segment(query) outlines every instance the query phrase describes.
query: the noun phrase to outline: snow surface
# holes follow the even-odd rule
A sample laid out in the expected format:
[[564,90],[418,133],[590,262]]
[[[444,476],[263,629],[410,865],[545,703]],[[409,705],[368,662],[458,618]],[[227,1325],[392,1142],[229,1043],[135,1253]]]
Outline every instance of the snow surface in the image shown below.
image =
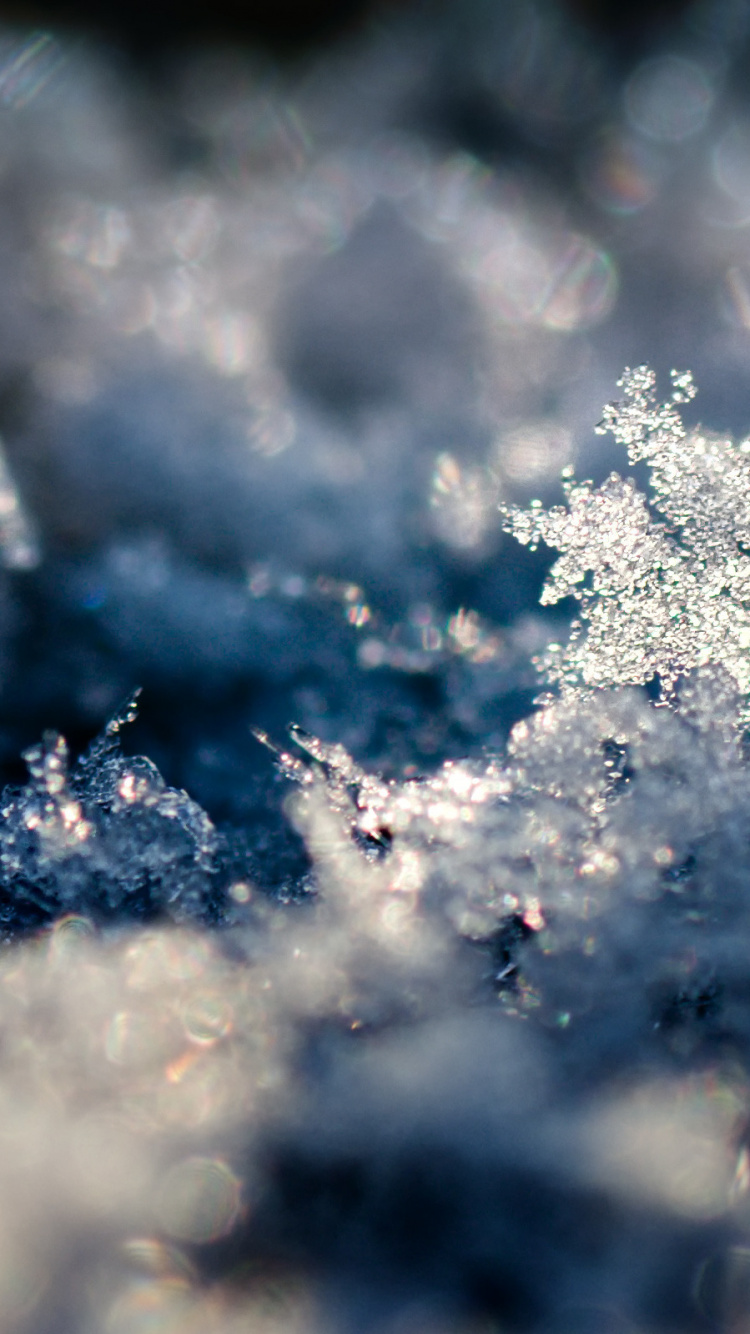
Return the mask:
[[[624,57],[545,2],[477,3],[408,11],[292,66],[233,49],[175,53],[150,75],[83,39],[14,31],[0,40],[0,430],[0,932],[0,1328],[45,1334],[177,1332],[647,1334],[746,1329],[750,1304],[750,851],[747,364],[750,353],[750,145],[745,87],[750,11],[744,3],[695,3],[673,27]],[[621,401],[601,409],[625,365]]]

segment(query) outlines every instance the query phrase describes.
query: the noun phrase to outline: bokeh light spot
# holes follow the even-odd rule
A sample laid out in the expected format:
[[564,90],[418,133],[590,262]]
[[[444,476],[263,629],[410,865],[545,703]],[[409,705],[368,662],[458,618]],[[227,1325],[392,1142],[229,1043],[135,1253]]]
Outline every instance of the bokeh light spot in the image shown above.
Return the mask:
[[706,123],[715,95],[714,85],[707,73],[696,63],[674,54],[669,54],[643,61],[630,78],[625,89],[625,104],[628,118],[633,128],[650,138],[665,143],[679,142],[698,133]]
[[157,1214],[160,1224],[168,1234],[181,1240],[197,1243],[207,1243],[227,1234],[231,1230],[239,1215],[241,1204],[241,1183],[222,1159],[195,1156],[180,1162],[169,1171],[162,1182],[157,1203]]

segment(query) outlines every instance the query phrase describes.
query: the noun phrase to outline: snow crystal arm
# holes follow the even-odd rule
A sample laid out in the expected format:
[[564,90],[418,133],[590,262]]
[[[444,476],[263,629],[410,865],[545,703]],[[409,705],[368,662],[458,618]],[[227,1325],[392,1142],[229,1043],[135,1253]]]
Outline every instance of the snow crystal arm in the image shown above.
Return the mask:
[[85,754],[79,758],[74,770],[73,779],[76,786],[85,788],[95,774],[100,771],[105,761],[120,751],[120,733],[123,727],[135,721],[138,710],[138,702],[143,689],[138,686],[123,702],[120,707],[109,720],[102,731],[95,739]]
[[650,459],[661,450],[678,447],[686,432],[677,405],[692,400],[697,392],[690,372],[671,371],[673,390],[670,400],[662,403],[657,402],[655,373],[646,365],[632,369],[627,367],[617,385],[624,390],[624,399],[605,405],[601,423],[595,427],[597,434],[612,433],[617,441],[627,447],[629,460],[633,463],[641,459]]
[[654,373],[646,366],[626,371],[619,383],[625,392],[622,401],[608,405],[598,432],[611,431],[627,449],[630,462],[649,462],[656,505],[665,522],[653,516],[633,481],[613,473],[601,487],[573,480],[569,469],[562,475],[567,506],[544,510],[537,500],[526,510],[513,506],[500,507],[505,528],[523,543],[535,547],[540,540],[560,553],[545,583],[540,602],[548,605],[573,594],[580,603],[580,620],[574,625],[567,647],[554,647],[539,663],[548,683],[569,690],[643,683],[658,675],[667,698],[672,698],[679,677],[696,666],[720,665],[732,676],[744,696],[750,692],[750,562],[746,552],[750,531],[750,446],[684,427],[678,407],[696,394],[690,373],[672,372],[673,393],[665,403],[657,402]]

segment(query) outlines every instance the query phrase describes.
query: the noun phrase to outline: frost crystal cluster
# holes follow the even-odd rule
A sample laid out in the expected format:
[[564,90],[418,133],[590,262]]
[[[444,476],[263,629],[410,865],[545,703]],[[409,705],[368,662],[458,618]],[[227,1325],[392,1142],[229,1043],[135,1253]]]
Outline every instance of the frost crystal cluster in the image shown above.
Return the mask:
[[750,688],[750,438],[739,443],[701,428],[686,429],[678,407],[695,396],[691,374],[672,372],[673,392],[669,401],[657,403],[654,373],[646,366],[626,371],[619,382],[624,398],[607,406],[598,433],[609,431],[627,448],[630,463],[646,462],[651,468],[653,508],[633,482],[614,473],[599,488],[564,473],[565,505],[546,510],[536,501],[527,509],[505,505],[502,516],[509,532],[534,550],[541,541],[559,552],[543,590],[541,601],[548,605],[572,595],[581,606],[566,647],[551,645],[541,663],[549,681],[564,690],[644,683],[657,676],[666,697],[673,697],[680,676],[708,663],[721,664],[745,696]]
[[[672,401],[657,406],[650,371],[627,372],[624,402],[606,410],[605,423],[652,472],[659,519],[629,481],[566,485],[567,509],[505,509],[507,526],[522,540],[559,549],[543,600],[578,591],[583,612],[567,648],[548,661],[550,693],[492,754],[441,763],[431,775],[380,777],[335,743],[293,726],[288,749],[256,730],[272,758],[276,827],[221,828],[184,792],[169,788],[150,761],[123,754],[120,734],[137,712],[132,698],[77,763],[56,733],[26,752],[29,783],[4,793],[0,822],[1,919],[7,946],[0,959],[0,1195],[0,1314],[31,1332],[50,1328],[142,1331],[145,1314],[166,1329],[354,1334],[371,1307],[376,1331],[442,1329],[459,1334],[499,1327],[511,1330],[741,1330],[750,1268],[750,993],[746,982],[750,903],[750,775],[741,732],[748,690],[745,546],[750,545],[746,447],[683,427],[676,405],[693,395],[689,376],[675,376]],[[281,859],[282,815],[298,853],[275,886],[263,880],[264,862]],[[657,673],[668,698],[654,702],[640,686]],[[344,601],[365,621],[358,587]]]
[[5,790],[0,816],[0,927],[6,935],[52,920],[71,909],[105,920],[115,917],[145,920],[166,913],[176,920],[209,918],[216,838],[213,825],[200,806],[183,793],[169,789],[154,765],[144,757],[128,761],[119,750],[119,733],[123,724],[135,718],[135,698],[114,718],[88,752],[71,769],[67,744],[59,734],[47,733],[41,743],[25,752],[31,780],[22,791]]

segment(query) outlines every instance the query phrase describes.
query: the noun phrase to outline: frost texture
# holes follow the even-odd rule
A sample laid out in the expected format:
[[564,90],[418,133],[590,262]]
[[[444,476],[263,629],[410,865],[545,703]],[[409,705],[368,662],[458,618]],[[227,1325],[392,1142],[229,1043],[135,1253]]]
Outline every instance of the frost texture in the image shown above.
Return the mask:
[[[580,569],[597,572],[585,609],[609,608],[619,642],[640,615],[628,644],[635,682],[658,670],[673,692],[673,708],[657,706],[636,685],[573,679],[512,731],[507,747],[479,758],[446,761],[431,775],[393,779],[370,772],[343,747],[294,726],[286,749],[261,732],[285,791],[284,814],[304,843],[307,861],[278,893],[258,884],[263,839],[257,828],[233,842],[186,794],[167,787],[150,761],[123,755],[119,732],[136,714],[132,698],[77,765],[57,734],[28,751],[29,784],[4,796],[0,835],[5,935],[46,927],[0,956],[0,1129],[14,1152],[0,1155],[2,1198],[13,1200],[13,1231],[0,1216],[0,1311],[13,1313],[20,1275],[31,1290],[29,1329],[141,1329],[144,1310],[186,1330],[357,1331],[370,1304],[382,1308],[376,1330],[443,1328],[456,1333],[486,1329],[487,1317],[511,1330],[553,1330],[561,1308],[572,1327],[659,1331],[740,1328],[734,1303],[743,1296],[750,1214],[747,940],[750,923],[750,774],[738,725],[747,691],[729,631],[712,641],[717,661],[696,663],[687,627],[680,659],[638,657],[649,600],[631,603],[614,576],[626,577],[625,533],[646,586],[668,550],[704,622],[696,571],[742,562],[741,450],[684,433],[674,404],[653,406],[650,377],[635,373],[644,391],[606,417],[651,463],[665,523],[654,522],[631,484],[610,482],[607,495],[618,560],[604,561],[600,493],[586,487],[582,530],[565,510],[531,516],[546,541],[557,523],[563,553],[551,586],[568,589]],[[705,461],[702,485],[678,471],[683,448]],[[359,588],[346,602],[363,615]],[[716,537],[707,521],[716,495]]]
[[73,911],[99,918],[146,918],[164,915],[179,920],[205,917],[211,896],[215,834],[210,819],[187,794],[168,788],[155,766],[147,758],[125,759],[119,748],[119,729],[135,717],[135,698],[108,725],[101,737],[71,770],[66,742],[59,734],[47,733],[41,743],[25,752],[31,780],[20,792],[5,792],[0,825],[0,872],[2,876],[0,922],[9,934]]
[[719,664],[732,676],[743,696],[750,690],[750,438],[739,443],[700,428],[685,429],[678,407],[695,396],[691,374],[672,372],[673,392],[669,401],[657,403],[654,373],[646,366],[626,371],[619,382],[624,400],[608,405],[598,432],[610,431],[627,448],[630,464],[644,461],[650,466],[656,516],[633,481],[613,473],[601,487],[574,481],[568,469],[563,481],[567,505],[545,510],[535,501],[529,508],[503,507],[504,525],[519,541],[535,550],[540,541],[561,553],[545,582],[541,602],[551,604],[572,595],[581,606],[566,646],[551,645],[540,664],[550,683],[568,689],[645,683],[657,675],[667,698],[672,698],[681,675],[709,663]]

